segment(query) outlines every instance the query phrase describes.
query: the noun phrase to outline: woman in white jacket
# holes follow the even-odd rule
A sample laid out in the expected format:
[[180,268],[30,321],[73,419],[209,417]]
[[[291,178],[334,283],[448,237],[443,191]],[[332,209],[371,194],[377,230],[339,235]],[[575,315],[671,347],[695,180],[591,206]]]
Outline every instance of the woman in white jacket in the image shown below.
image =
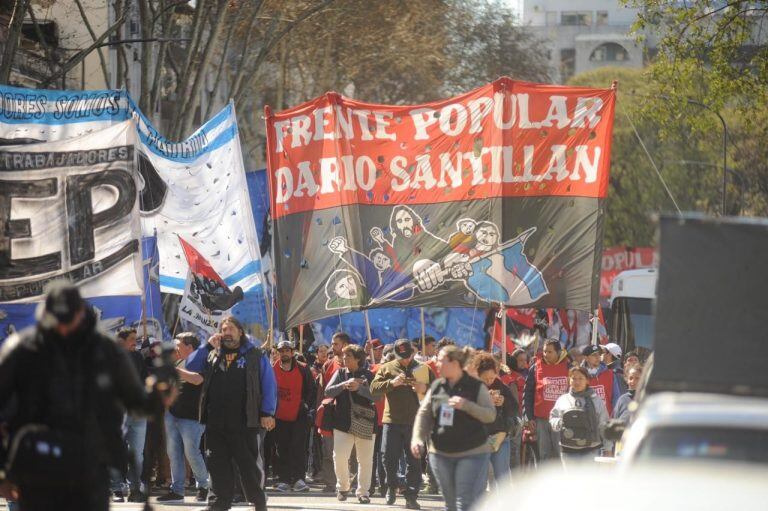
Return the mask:
[[550,414],[550,424],[553,431],[560,433],[561,459],[564,466],[576,459],[597,455],[603,446],[601,430],[609,418],[604,401],[589,386],[589,375],[584,367],[572,367],[569,372],[569,391],[558,398]]

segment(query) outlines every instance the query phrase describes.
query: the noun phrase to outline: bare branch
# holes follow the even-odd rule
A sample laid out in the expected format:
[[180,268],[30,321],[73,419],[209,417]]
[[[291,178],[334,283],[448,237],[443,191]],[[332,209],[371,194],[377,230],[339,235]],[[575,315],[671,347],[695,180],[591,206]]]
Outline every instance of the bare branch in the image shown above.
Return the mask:
[[[84,24],[90,35],[93,41],[96,41],[97,37],[88,19],[88,17],[80,0],[74,0]],[[101,47],[96,47],[106,87],[109,87],[109,72]]]
[[15,55],[23,24],[24,14],[28,7],[30,0],[15,0],[14,7],[8,30],[8,34],[2,56],[2,63],[0,66],[0,83],[6,84],[9,82],[14,56]]
[[61,69],[43,81],[41,84],[42,88],[47,86],[57,79],[63,76],[70,70],[85,59],[93,50],[97,48],[114,32],[122,25],[125,19],[125,14],[124,14],[112,25],[87,48],[79,52],[62,65]]

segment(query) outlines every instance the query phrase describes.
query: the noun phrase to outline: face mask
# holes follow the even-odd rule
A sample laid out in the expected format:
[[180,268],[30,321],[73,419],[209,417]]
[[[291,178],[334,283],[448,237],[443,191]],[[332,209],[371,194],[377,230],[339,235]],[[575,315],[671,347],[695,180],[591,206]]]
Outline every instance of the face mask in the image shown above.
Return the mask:
[[235,339],[230,336],[223,336],[221,340],[222,347],[226,349],[233,350],[239,348],[240,343],[239,339]]

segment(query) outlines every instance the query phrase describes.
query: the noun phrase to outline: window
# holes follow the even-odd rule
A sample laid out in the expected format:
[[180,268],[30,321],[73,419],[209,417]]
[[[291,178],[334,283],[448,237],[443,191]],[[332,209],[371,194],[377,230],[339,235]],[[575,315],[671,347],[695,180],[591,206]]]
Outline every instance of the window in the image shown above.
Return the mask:
[[618,43],[604,43],[593,50],[589,60],[592,62],[621,62],[629,60],[629,55],[626,49]]
[[575,72],[575,49],[571,48],[572,49],[561,49],[560,54],[560,77],[561,83],[566,82]]
[[608,12],[606,11],[597,11],[596,14],[596,24],[599,25],[608,25]]
[[592,23],[592,11],[563,11],[561,14],[561,25],[570,26],[590,26]]

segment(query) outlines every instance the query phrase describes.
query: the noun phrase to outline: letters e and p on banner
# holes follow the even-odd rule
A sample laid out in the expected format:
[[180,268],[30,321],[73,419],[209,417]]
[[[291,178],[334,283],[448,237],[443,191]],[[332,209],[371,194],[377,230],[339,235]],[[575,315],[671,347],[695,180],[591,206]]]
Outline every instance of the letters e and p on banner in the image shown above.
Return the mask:
[[353,310],[395,306],[546,307],[591,310],[598,304],[603,205],[608,187],[611,138],[616,90],[531,84],[503,78],[461,96],[424,105],[398,106],[367,104],[330,93],[276,115],[267,109],[268,164],[274,229],[276,274],[281,325],[290,326]]
[[0,221],[4,227],[0,231],[0,302],[41,300],[47,282],[56,279],[67,279],[78,285],[84,297],[142,295],[143,281],[140,243],[141,237],[138,194],[139,188],[134,158],[135,128],[132,121],[126,121],[93,133],[62,141],[5,147],[0,152]]

